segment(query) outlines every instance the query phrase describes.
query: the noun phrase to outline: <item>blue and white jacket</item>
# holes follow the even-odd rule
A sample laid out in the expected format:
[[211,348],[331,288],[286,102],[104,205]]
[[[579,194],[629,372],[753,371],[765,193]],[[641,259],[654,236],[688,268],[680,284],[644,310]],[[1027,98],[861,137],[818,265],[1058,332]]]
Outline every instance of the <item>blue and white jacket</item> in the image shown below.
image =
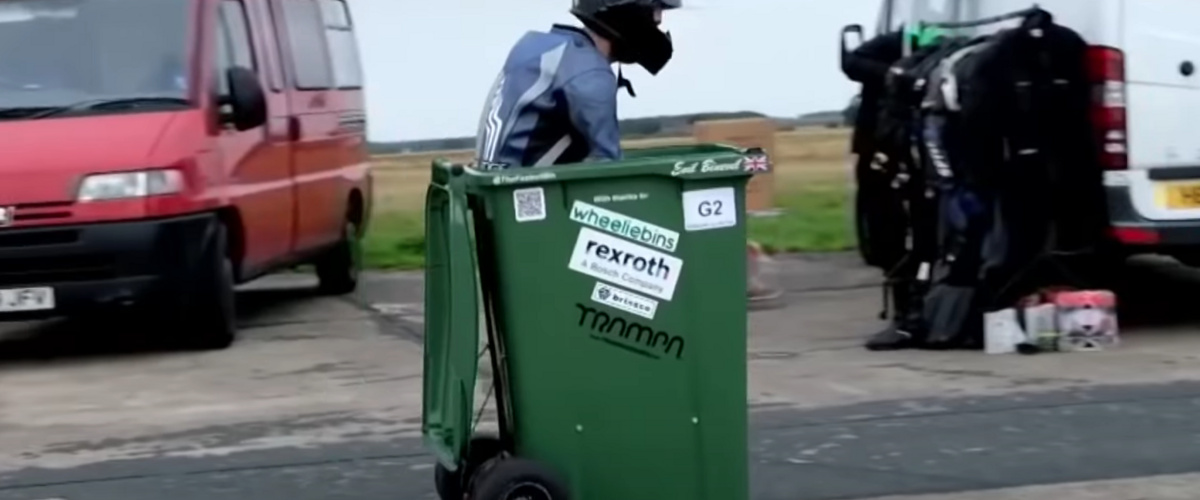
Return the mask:
[[581,29],[556,25],[548,32],[528,32],[514,46],[489,94],[480,122],[477,138],[477,163],[483,169],[503,169],[515,167],[540,167],[594,160],[613,160],[621,157],[620,134],[617,115],[617,79],[607,58],[598,50],[590,36]]

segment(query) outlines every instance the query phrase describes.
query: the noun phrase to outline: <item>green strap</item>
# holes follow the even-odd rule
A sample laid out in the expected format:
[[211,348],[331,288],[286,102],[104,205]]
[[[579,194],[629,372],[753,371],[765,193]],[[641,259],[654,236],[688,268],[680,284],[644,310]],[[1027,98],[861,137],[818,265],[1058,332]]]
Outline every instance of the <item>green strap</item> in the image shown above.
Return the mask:
[[933,26],[926,26],[922,23],[918,23],[914,25],[910,25],[905,28],[907,38],[912,42],[915,47],[925,47],[938,43],[947,33],[940,28]]

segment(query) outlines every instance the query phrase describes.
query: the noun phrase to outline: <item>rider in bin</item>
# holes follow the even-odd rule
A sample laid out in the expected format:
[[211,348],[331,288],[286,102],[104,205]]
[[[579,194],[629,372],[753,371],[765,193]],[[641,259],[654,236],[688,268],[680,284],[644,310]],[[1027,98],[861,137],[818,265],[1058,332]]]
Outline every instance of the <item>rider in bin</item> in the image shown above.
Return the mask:
[[[622,153],[617,106],[617,92],[622,88],[636,98],[632,85],[619,71],[614,75],[611,64],[637,64],[656,76],[674,56],[671,36],[659,28],[664,11],[682,7],[682,0],[575,0],[571,13],[582,22],[583,28],[555,24],[548,32],[531,32],[522,37],[511,50],[498,77],[488,94],[477,133],[476,166],[486,170],[549,166],[599,160],[620,160]],[[748,287],[749,299],[768,299],[779,295],[778,291],[762,285],[752,274]],[[755,253],[748,248],[748,259],[752,271],[756,270]]]
[[634,97],[633,87],[619,72],[614,75],[611,64],[637,64],[656,76],[674,55],[670,34],[659,29],[663,11],[681,7],[682,0],[575,0],[571,13],[581,21],[584,28],[556,24],[547,32],[528,32],[512,48],[496,81],[489,92],[477,134],[477,166],[489,170],[570,164],[593,160],[619,160],[622,154],[617,113],[617,91],[623,87]]

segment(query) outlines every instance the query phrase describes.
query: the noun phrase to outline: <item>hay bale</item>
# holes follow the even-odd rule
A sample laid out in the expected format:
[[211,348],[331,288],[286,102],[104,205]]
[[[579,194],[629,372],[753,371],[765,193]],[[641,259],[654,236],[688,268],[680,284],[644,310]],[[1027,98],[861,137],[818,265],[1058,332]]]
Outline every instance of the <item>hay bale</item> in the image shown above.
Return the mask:
[[[762,148],[774,162],[776,149],[775,140],[777,125],[773,120],[766,118],[749,118],[743,119],[695,122],[693,132],[696,142],[701,143],[722,143],[747,148],[755,147]],[[748,213],[769,211],[774,208],[774,176],[772,171],[754,176],[747,185],[746,206]]]

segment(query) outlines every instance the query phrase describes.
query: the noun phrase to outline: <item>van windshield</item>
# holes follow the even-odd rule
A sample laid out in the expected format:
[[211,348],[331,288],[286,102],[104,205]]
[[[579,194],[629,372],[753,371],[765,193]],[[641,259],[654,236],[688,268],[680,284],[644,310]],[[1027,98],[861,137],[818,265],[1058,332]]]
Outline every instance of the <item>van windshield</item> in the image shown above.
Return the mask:
[[186,61],[189,0],[0,0],[0,92],[0,119],[22,118],[31,114],[55,114],[57,109],[72,112],[103,113],[138,109],[154,108],[186,106],[189,78]]

